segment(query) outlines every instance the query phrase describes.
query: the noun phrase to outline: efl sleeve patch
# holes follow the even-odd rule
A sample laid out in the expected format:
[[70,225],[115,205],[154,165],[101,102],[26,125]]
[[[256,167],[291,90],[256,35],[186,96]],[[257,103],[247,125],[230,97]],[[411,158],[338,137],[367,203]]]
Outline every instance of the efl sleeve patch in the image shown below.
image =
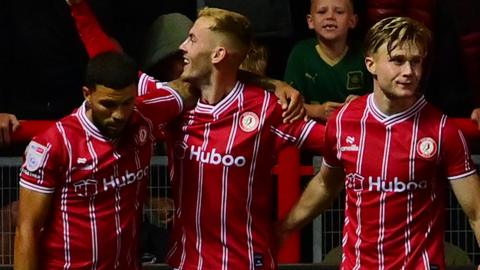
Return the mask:
[[31,141],[26,150],[26,159],[25,161],[27,170],[33,172],[39,169],[40,167],[44,162],[48,152],[49,148],[49,147],[40,144],[34,141]]

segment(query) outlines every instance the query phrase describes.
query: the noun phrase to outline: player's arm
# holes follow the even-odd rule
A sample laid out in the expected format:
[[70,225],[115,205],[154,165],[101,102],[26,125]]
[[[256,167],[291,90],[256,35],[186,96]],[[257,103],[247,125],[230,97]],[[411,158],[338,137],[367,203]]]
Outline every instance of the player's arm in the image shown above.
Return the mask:
[[471,119],[477,124],[479,129],[480,129],[480,108],[476,108],[472,111],[471,115]]
[[478,244],[480,245],[480,179],[479,174],[475,173],[468,176],[450,181],[453,191],[458,201],[469,220],[471,226],[473,230]]
[[274,91],[275,95],[279,98],[279,102],[284,110],[283,114],[284,122],[292,122],[298,119],[301,119],[305,117],[305,110],[303,104],[303,99],[302,95],[298,91],[288,84],[282,81],[277,80],[255,74],[244,70],[240,70],[238,75],[240,80],[243,82],[259,86],[267,90]]
[[11,136],[14,131],[19,127],[19,122],[16,117],[15,115],[6,113],[0,113],[0,147],[9,145],[11,141]]
[[168,86],[172,87],[182,98],[185,108],[193,108],[195,105],[199,97],[198,92],[199,94],[199,91],[195,91],[191,84],[183,81],[179,79],[176,80],[168,82]]
[[322,164],[320,171],[311,180],[301,196],[300,200],[295,205],[281,224],[278,232],[280,243],[289,234],[295,230],[300,228],[306,224],[329,207],[334,199],[337,197],[344,183],[344,173],[343,168],[333,168]]
[[101,53],[109,51],[115,51],[122,52],[121,46],[112,38],[105,33],[97,20],[86,0],[67,0],[67,4],[69,4],[72,17],[73,17],[78,32],[90,58],[92,58]]
[[325,123],[335,110],[336,110],[341,107],[345,103],[331,102],[333,101],[328,101],[321,104],[306,104],[304,105],[306,110],[307,116],[318,121]]
[[39,257],[38,242],[40,238],[41,230],[45,222],[47,216],[49,212],[52,201],[52,194],[46,194],[20,187],[19,202],[19,211],[16,229],[14,256],[14,269],[19,270],[30,270],[39,268],[38,263],[40,259]]

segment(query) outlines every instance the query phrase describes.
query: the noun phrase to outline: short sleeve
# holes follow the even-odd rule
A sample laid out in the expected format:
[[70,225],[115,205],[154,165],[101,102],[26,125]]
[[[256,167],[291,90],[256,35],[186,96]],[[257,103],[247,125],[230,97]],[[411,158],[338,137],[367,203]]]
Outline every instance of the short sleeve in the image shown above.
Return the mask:
[[50,128],[44,135],[36,137],[30,142],[25,151],[24,157],[24,161],[21,167],[20,176],[20,186],[38,192],[48,194],[54,193],[57,186],[61,185],[65,180],[66,174],[61,172],[66,167],[64,163],[68,161],[68,157],[62,156],[64,146],[60,141],[60,136],[58,132],[55,133],[53,128]]
[[453,180],[465,177],[476,172],[476,169],[471,158],[468,145],[461,130],[456,127],[448,118],[443,130],[442,142],[441,144],[442,148],[440,149],[446,176],[449,180]]
[[340,167],[342,166],[341,162],[338,158],[337,151],[338,151],[337,140],[336,132],[337,128],[336,124],[337,114],[333,115],[328,119],[325,130],[324,148],[323,155],[323,160],[324,164],[330,167]]
[[137,97],[137,102],[136,106],[142,115],[150,120],[155,127],[163,127],[178,116],[183,110],[183,104],[182,100],[176,91],[166,85],[154,80],[149,80],[147,79],[145,83],[149,85],[150,89],[144,92],[144,95]]

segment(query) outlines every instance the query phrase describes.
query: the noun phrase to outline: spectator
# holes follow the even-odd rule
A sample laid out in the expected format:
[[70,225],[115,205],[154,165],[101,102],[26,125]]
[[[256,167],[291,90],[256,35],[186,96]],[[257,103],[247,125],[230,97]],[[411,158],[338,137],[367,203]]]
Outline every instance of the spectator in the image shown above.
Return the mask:
[[340,107],[346,102],[357,96],[371,91],[371,78],[365,67],[363,53],[360,46],[354,42],[348,43],[348,32],[357,25],[357,15],[355,14],[352,0],[311,0],[310,12],[307,16],[308,28],[315,30],[315,38],[300,41],[292,50],[287,63],[284,79],[302,93],[306,102],[307,115],[316,120],[325,122],[334,110]]

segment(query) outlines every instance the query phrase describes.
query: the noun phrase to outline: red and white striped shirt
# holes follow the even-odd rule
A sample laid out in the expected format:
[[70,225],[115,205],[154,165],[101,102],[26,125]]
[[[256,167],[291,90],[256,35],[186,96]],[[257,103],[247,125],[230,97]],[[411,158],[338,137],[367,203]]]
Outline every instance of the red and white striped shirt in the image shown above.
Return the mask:
[[347,104],[332,117],[327,125],[324,159],[325,165],[333,167],[343,167],[346,174],[345,184],[346,190],[345,218],[343,233],[343,248],[342,269],[445,269],[443,244],[444,226],[444,205],[446,192],[450,181],[473,174],[476,170],[471,160],[466,142],[461,132],[439,111],[421,97],[415,104],[405,111],[389,116],[382,113],[375,105],[372,94],[357,99]]
[[[123,269],[127,270],[140,269],[138,239],[142,208],[149,179],[149,169],[153,148],[154,137],[151,130],[171,120],[179,114],[183,106],[179,96],[172,90],[163,88],[139,100],[123,133],[116,143],[101,134],[95,125],[87,118],[85,104],[72,114],[62,119],[44,133],[33,138],[26,151],[26,159],[22,166],[20,185],[25,188],[53,196],[52,205],[40,241],[40,269],[95,269],[102,270]],[[147,76],[142,74],[140,92],[157,87]]]
[[193,110],[186,112],[180,120],[172,129],[168,139],[171,168],[171,178],[177,210],[172,235],[171,249],[167,257],[168,262],[172,267],[180,269],[223,269],[239,270],[248,269],[276,269],[276,258],[272,250],[274,238],[273,196],[274,190],[271,173],[277,151],[285,144],[294,144],[300,147],[304,144],[316,143],[315,139],[323,139],[323,127],[312,122],[298,121],[292,124],[282,124],[282,111],[274,95],[259,88],[244,85],[238,82],[230,93],[216,105],[207,105],[199,102]]

